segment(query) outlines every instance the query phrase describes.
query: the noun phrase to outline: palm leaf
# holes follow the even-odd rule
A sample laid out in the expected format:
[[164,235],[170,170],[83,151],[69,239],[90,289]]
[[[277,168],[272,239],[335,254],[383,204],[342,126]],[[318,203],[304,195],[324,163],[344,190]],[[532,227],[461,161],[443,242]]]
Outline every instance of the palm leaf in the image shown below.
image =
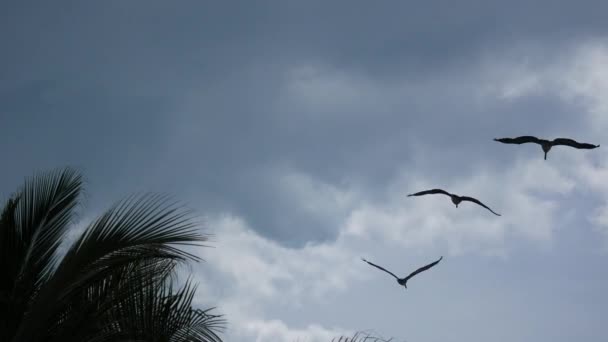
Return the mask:
[[84,288],[76,295],[72,295],[72,299],[60,314],[51,329],[52,339],[48,341],[100,341],[113,340],[107,336],[115,337],[118,326],[116,321],[111,319],[110,313],[121,307],[126,302],[144,288],[152,286],[157,287],[167,281],[173,281],[176,262],[165,259],[160,260],[148,260],[144,262],[136,262],[114,269],[113,273],[100,281],[93,282]]
[[[173,290],[174,279],[170,277],[170,272],[165,273],[167,277],[157,277],[155,272],[142,271],[138,266],[130,270],[114,290],[111,296],[109,306],[97,306],[95,312],[99,315],[94,319],[84,323],[85,327],[81,324],[69,324],[78,329],[69,328],[65,337],[70,338],[79,334],[78,341],[102,342],[115,341],[194,341],[217,342],[222,341],[217,334],[223,329],[224,321],[221,316],[210,314],[211,309],[205,311],[192,308],[192,301],[196,288],[190,281],[177,291]],[[91,321],[103,323],[100,325],[89,324]],[[62,341],[61,333],[55,340]]]
[[344,335],[337,338],[333,338],[331,342],[391,342],[394,338],[387,339],[377,336],[373,332],[367,331],[359,331],[354,333],[351,337]]
[[7,336],[13,335],[22,318],[26,309],[50,275],[55,264],[56,252],[73,218],[82,183],[81,176],[74,170],[67,168],[37,175],[26,181],[24,186],[6,204],[2,213],[0,229],[0,248],[2,255],[0,262],[3,272],[3,278],[0,282],[0,291],[3,299],[0,314],[4,319],[0,335],[4,341]]
[[[189,280],[180,290],[174,291],[171,282],[164,281],[160,286],[149,281],[147,286],[138,286],[129,290],[130,295],[110,312],[111,321],[114,328],[104,341],[108,341],[117,339],[149,341],[168,341],[217,342],[221,341],[217,333],[222,330],[224,322],[221,316],[210,314],[211,309],[204,311],[192,308],[192,301],[197,288]],[[128,282],[131,287],[135,282]]]
[[[89,285],[102,283],[130,265],[150,263],[150,269],[154,268],[155,262],[166,260],[181,262],[200,259],[196,256],[178,249],[178,245],[197,245],[206,240],[206,236],[202,234],[191,217],[191,213],[160,195],[145,195],[131,197],[117,204],[89,226],[81,237],[70,248],[57,268],[31,305],[37,309],[28,313],[13,341],[33,341],[47,334],[52,326],[56,325],[61,316]],[[146,272],[135,272],[130,277],[130,282],[138,284],[137,277],[144,279]]]

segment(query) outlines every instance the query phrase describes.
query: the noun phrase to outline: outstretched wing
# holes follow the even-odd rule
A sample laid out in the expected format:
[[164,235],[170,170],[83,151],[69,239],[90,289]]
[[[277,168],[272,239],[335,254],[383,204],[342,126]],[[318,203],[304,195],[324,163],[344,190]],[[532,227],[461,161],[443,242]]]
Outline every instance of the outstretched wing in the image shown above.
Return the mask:
[[587,143],[580,143],[572,139],[564,138],[557,138],[552,141],[552,145],[563,145],[568,146],[579,149],[593,149],[598,147],[601,145],[595,145]]
[[477,204],[485,208],[494,214],[498,216],[502,216],[501,215],[495,212],[487,206],[480,201],[474,198],[465,196],[461,196],[463,197],[460,197],[462,201],[469,201]]
[[507,144],[517,144],[530,143],[534,143],[541,144],[541,140],[536,137],[532,136],[519,136],[521,137],[513,138],[507,138],[493,139],[496,141]]
[[362,258],[362,260],[370,265],[375,267],[388,273],[397,279],[399,279],[396,275],[382,267],[368,261],[366,259]]
[[429,269],[433,267],[441,261],[443,257],[441,256],[438,260],[429,264],[425,266],[421,267],[413,272],[405,278],[405,282],[406,281],[418,274]]
[[451,196],[451,194],[441,189],[430,189],[432,190],[428,190],[415,193],[407,195],[410,196],[420,196],[430,194],[443,194],[449,196]]

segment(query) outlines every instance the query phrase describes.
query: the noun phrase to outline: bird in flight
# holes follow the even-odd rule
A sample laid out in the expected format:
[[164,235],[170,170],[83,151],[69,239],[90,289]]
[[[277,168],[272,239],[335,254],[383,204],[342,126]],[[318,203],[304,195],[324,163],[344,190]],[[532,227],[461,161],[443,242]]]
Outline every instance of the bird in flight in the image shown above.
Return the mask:
[[401,278],[400,278],[393,273],[380,266],[366,260],[366,259],[362,258],[362,260],[370,265],[379,269],[385,272],[386,272],[396,278],[398,283],[403,286],[407,289],[407,281],[416,275],[433,267],[439,263],[442,259],[442,255],[439,259],[425,266],[419,268],[413,272],[408,275],[407,277]]
[[587,143],[580,143],[572,139],[564,138],[557,138],[552,141],[538,138],[533,136],[522,136],[515,138],[507,138],[493,139],[496,141],[507,144],[513,144],[534,143],[539,144],[544,152],[544,159],[547,160],[547,154],[553,146],[563,145],[568,146],[579,149],[593,149],[598,147],[601,145],[595,145]]
[[415,196],[420,196],[430,194],[443,194],[449,196],[457,208],[459,204],[463,201],[469,201],[477,204],[485,208],[497,216],[502,216],[495,212],[487,206],[480,201],[474,198],[466,196],[461,196],[449,193],[441,189],[432,189],[428,190],[419,192],[413,194],[409,194],[408,197]]

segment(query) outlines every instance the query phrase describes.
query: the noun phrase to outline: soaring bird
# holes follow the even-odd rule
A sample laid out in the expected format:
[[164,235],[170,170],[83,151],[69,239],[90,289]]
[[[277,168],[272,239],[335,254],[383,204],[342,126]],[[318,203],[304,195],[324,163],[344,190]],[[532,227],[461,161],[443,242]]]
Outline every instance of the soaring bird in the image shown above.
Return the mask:
[[391,275],[397,279],[398,284],[404,286],[407,290],[407,282],[408,280],[416,275],[433,267],[441,261],[443,257],[441,256],[438,260],[431,263],[425,266],[419,268],[407,276],[408,277],[400,278],[398,277],[393,273],[380,266],[366,260],[366,259],[362,258],[362,260],[370,265],[375,267]]
[[552,141],[538,138],[533,136],[522,136],[515,138],[507,138],[493,139],[496,141],[507,144],[513,144],[534,143],[539,144],[544,152],[544,159],[547,160],[547,154],[553,146],[561,145],[568,146],[579,149],[593,149],[598,147],[601,145],[595,145],[587,143],[580,143],[574,140],[566,138],[557,138]]
[[495,212],[487,206],[480,201],[474,198],[466,196],[461,196],[449,193],[441,189],[432,189],[428,190],[419,192],[413,194],[409,194],[408,197],[413,196],[420,196],[430,194],[443,194],[449,196],[457,208],[459,204],[463,201],[469,201],[477,204],[485,208],[497,216],[502,216]]

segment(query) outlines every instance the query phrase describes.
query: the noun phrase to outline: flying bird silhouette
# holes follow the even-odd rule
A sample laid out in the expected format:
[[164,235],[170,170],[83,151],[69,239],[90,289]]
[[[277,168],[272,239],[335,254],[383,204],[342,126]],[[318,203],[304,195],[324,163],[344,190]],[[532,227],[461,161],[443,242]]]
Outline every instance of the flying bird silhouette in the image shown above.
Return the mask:
[[572,139],[564,138],[557,138],[552,141],[538,138],[533,136],[522,136],[515,138],[507,138],[493,139],[496,141],[507,144],[515,144],[534,143],[539,144],[544,152],[544,159],[547,160],[547,154],[553,146],[563,145],[568,146],[579,149],[593,149],[598,147],[601,145],[595,145],[587,143],[580,143]]
[[443,257],[441,256],[439,259],[425,266],[419,268],[413,272],[408,275],[407,277],[401,278],[400,278],[393,273],[380,266],[366,260],[366,259],[362,258],[362,260],[370,265],[379,269],[385,272],[386,272],[396,278],[398,283],[403,286],[407,289],[407,281],[416,275],[433,267],[441,261]]
[[497,216],[502,216],[495,212],[487,206],[480,201],[474,198],[466,196],[461,196],[449,193],[441,189],[432,189],[428,190],[419,192],[413,194],[409,194],[408,197],[415,196],[420,196],[430,194],[443,194],[449,196],[457,208],[459,204],[463,201],[469,201],[477,204],[485,208]]

